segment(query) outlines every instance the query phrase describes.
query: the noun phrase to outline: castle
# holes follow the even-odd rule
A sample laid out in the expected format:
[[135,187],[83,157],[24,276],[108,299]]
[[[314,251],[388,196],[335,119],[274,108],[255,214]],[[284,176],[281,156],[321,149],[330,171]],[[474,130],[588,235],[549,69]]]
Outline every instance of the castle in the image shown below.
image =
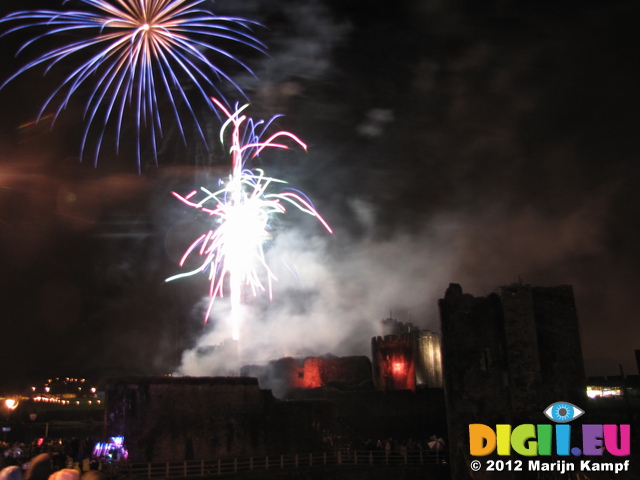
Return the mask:
[[107,390],[107,434],[125,435],[132,460],[147,461],[239,455],[258,455],[327,448],[333,442],[384,435],[419,438],[435,434],[447,437],[451,459],[452,479],[469,477],[468,425],[472,423],[544,423],[543,408],[559,399],[581,405],[586,401],[586,384],[573,291],[570,286],[539,287],[517,284],[503,287],[483,298],[463,293],[461,286],[452,283],[439,303],[441,335],[387,319],[383,321],[384,335],[371,339],[371,361],[367,356],[335,357],[330,355],[300,359],[287,357],[264,364],[243,366],[241,377],[130,378],[112,381]]
[[239,377],[137,377],[112,379],[107,388],[107,411],[105,424],[108,436],[125,436],[130,461],[144,461],[265,455],[303,451],[318,451],[338,447],[342,443],[390,437],[425,438],[434,434],[444,435],[446,428],[439,337],[436,333],[403,324],[390,318],[382,321],[384,336],[372,338],[372,361],[366,356],[337,357],[332,355],[301,358],[286,357],[270,361],[264,365],[246,365],[241,368]]

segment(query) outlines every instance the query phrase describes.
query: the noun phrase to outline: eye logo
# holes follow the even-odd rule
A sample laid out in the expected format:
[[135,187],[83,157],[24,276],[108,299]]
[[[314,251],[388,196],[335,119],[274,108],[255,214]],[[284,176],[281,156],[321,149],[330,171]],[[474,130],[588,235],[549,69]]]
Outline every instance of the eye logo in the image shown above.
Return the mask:
[[543,413],[551,420],[558,423],[566,423],[574,420],[584,414],[584,411],[575,405],[568,402],[555,402],[546,408]]

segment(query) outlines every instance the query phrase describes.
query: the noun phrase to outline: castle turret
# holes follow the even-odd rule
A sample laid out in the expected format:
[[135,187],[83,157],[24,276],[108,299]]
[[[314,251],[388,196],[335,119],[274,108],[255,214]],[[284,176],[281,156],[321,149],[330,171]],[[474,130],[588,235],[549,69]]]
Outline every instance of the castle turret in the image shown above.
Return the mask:
[[373,376],[374,384],[381,390],[398,390],[402,389],[415,390],[416,386],[414,352],[413,336],[405,334],[401,336],[390,335],[383,337],[373,337],[372,342]]

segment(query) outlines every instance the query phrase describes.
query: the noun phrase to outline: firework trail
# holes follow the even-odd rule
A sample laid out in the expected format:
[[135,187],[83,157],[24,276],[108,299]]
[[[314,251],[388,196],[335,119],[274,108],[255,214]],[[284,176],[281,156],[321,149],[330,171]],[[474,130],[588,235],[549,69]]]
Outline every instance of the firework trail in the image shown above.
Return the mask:
[[[216,297],[224,297],[225,285],[230,295],[232,335],[235,340],[239,338],[239,311],[242,301],[242,291],[246,286],[255,296],[260,291],[267,291],[271,299],[274,275],[266,261],[263,246],[270,237],[269,221],[273,214],[286,214],[286,203],[316,218],[332,234],[331,228],[319,214],[305,195],[292,189],[272,193],[270,187],[287,182],[266,176],[262,170],[245,168],[247,162],[266,148],[277,148],[288,149],[290,143],[297,144],[306,150],[306,145],[295,135],[286,131],[278,131],[264,140],[259,140],[276,117],[267,122],[256,122],[242,114],[247,105],[236,110],[232,114],[220,101],[211,99],[228,118],[221,128],[220,139],[223,144],[226,129],[231,126],[231,142],[232,170],[227,181],[221,181],[220,189],[213,192],[201,186],[201,196],[195,190],[185,196],[172,192],[174,196],[187,205],[200,210],[213,217],[217,227],[198,237],[185,252],[179,264],[183,267],[187,259],[196,251],[202,258],[199,268],[168,278],[167,282],[202,272],[208,271],[210,283],[209,295],[210,299],[205,321],[209,316]],[[261,279],[266,277],[266,287]]]
[[115,124],[117,150],[122,139],[125,111],[132,108],[137,130],[137,162],[140,171],[140,138],[143,133],[149,135],[155,159],[159,140],[164,134],[158,103],[165,98],[185,142],[183,116],[191,117],[202,140],[206,141],[192,104],[192,96],[214,109],[210,101],[211,88],[223,98],[214,81],[226,80],[242,93],[240,87],[220,68],[210,60],[210,56],[237,63],[250,72],[249,67],[220,45],[242,44],[264,53],[265,47],[251,33],[251,28],[259,24],[246,19],[216,15],[200,6],[205,0],[78,0],[87,7],[87,11],[59,11],[43,10],[15,12],[0,19],[0,23],[11,24],[21,22],[1,35],[34,28],[37,34],[21,46],[18,53],[32,46],[45,45],[53,35],[67,42],[42,54],[22,67],[2,84],[0,89],[26,71],[43,65],[46,73],[61,62],[77,61],[77,67],[72,70],[43,104],[38,119],[55,100],[59,102],[55,108],[54,121],[67,106],[71,97],[87,83],[91,83],[84,114],[86,123],[81,145],[81,158],[92,126],[98,129],[94,159],[96,163],[108,123]]

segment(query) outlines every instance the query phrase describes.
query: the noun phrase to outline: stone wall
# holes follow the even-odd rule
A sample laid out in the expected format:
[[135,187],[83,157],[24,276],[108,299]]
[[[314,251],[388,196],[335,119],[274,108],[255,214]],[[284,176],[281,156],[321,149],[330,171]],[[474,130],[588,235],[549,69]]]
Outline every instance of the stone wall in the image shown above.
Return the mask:
[[265,455],[321,450],[323,446],[323,432],[334,428],[334,405],[323,400],[280,401],[274,398],[269,390],[261,390],[256,378],[238,377],[134,377],[111,380],[106,391],[106,436],[124,435],[131,462],[143,462]]
[[266,413],[272,400],[261,391],[255,379],[241,378],[193,378],[138,377],[111,381],[107,390],[106,428],[109,435],[124,434],[131,461],[153,461],[159,459],[179,459],[212,458],[219,456],[232,456],[266,452],[266,432],[265,425]]
[[288,400],[275,399],[268,390],[260,390],[256,378],[236,377],[134,377],[111,380],[106,391],[106,434],[110,436],[123,435],[131,462],[157,462],[225,457],[275,455],[289,453],[318,452],[348,445],[352,448],[364,448],[364,440],[378,441],[387,438],[425,440],[431,435],[446,436],[446,419],[442,389],[425,389],[414,392],[407,390],[382,392],[371,389],[346,391],[328,387],[294,390]]

